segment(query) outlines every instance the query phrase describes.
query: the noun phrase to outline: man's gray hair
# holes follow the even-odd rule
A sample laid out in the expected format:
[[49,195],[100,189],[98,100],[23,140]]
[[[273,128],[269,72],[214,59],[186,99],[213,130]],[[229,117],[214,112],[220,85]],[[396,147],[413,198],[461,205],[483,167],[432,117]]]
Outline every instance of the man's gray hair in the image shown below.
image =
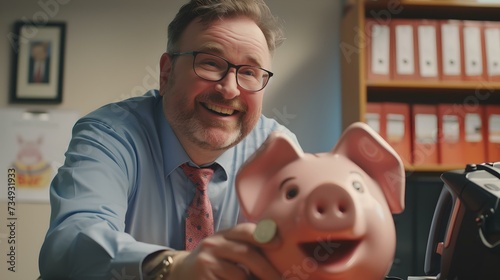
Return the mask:
[[276,48],[284,42],[284,34],[279,19],[272,14],[269,8],[263,0],[192,0],[188,3],[183,5],[172,22],[168,25],[168,38],[167,51],[170,53],[178,51],[177,46],[179,39],[186,28],[194,19],[199,18],[202,23],[208,24],[216,20],[236,16],[246,16],[254,20],[263,33],[266,39],[269,50],[272,54]]

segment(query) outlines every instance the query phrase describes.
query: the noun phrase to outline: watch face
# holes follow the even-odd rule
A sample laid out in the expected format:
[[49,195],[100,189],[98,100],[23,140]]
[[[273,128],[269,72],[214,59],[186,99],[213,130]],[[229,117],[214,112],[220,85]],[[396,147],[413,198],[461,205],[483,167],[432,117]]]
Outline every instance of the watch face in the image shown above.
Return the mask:
[[167,268],[170,268],[171,264],[172,266],[173,261],[173,257],[171,255],[167,255],[167,257],[163,260],[166,262],[165,265]]
[[144,277],[147,279],[163,279],[167,277],[170,271],[172,263],[173,263],[173,259],[171,255],[166,255],[159,264],[158,264]]

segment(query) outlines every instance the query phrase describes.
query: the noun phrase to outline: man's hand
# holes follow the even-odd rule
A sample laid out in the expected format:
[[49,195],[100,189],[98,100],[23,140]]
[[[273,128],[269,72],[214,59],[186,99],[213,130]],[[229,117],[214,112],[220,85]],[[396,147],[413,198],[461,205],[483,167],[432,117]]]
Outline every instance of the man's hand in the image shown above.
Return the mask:
[[206,238],[199,243],[196,249],[191,252],[183,251],[179,252],[174,258],[173,266],[170,274],[168,280],[192,279],[195,280],[214,280],[218,279],[239,280],[257,279],[268,280],[276,280],[281,279],[279,273],[261,252],[259,248],[266,247],[276,247],[280,245],[280,241],[278,237],[272,241],[264,245],[259,243],[254,240],[253,235],[256,225],[251,223],[243,223],[224,231],[218,232],[211,236]]

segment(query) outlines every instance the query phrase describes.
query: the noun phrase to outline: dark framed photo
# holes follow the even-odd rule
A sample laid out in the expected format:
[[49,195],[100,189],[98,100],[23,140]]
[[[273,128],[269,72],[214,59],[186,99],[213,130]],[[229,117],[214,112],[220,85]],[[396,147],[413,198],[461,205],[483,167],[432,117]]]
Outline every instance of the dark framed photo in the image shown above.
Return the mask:
[[14,26],[14,32],[10,34],[9,38],[13,51],[13,60],[10,103],[48,103],[57,104],[62,102],[63,67],[64,63],[64,55],[66,24],[62,22],[32,23],[31,22],[16,22]]

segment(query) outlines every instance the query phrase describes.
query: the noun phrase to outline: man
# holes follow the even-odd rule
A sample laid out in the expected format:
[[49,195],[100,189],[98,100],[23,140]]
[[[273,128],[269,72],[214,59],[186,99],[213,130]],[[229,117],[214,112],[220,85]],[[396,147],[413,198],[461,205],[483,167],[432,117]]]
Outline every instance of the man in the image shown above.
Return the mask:
[[[169,27],[169,39],[167,51],[161,58],[160,91],[105,106],[81,119],[75,126],[64,166],[60,169],[51,186],[51,224],[40,254],[40,271],[44,279],[246,279],[253,277],[260,279],[280,279],[280,275],[260,252],[258,243],[251,237],[256,225],[241,222],[237,198],[234,188],[234,179],[239,167],[264,141],[273,130],[283,130],[296,139],[293,134],[276,122],[261,115],[264,89],[272,75],[270,71],[272,54],[282,39],[281,31],[263,0],[193,0],[183,6]],[[215,234],[208,236],[189,251],[186,224],[189,217],[186,213],[195,194],[195,187],[183,170],[186,162],[192,167],[211,167],[214,173],[207,190],[212,209]],[[279,244],[277,240],[265,246],[275,246]]]
[[50,65],[49,46],[49,42],[36,41],[31,44],[31,53],[29,61],[29,83],[49,83]]

